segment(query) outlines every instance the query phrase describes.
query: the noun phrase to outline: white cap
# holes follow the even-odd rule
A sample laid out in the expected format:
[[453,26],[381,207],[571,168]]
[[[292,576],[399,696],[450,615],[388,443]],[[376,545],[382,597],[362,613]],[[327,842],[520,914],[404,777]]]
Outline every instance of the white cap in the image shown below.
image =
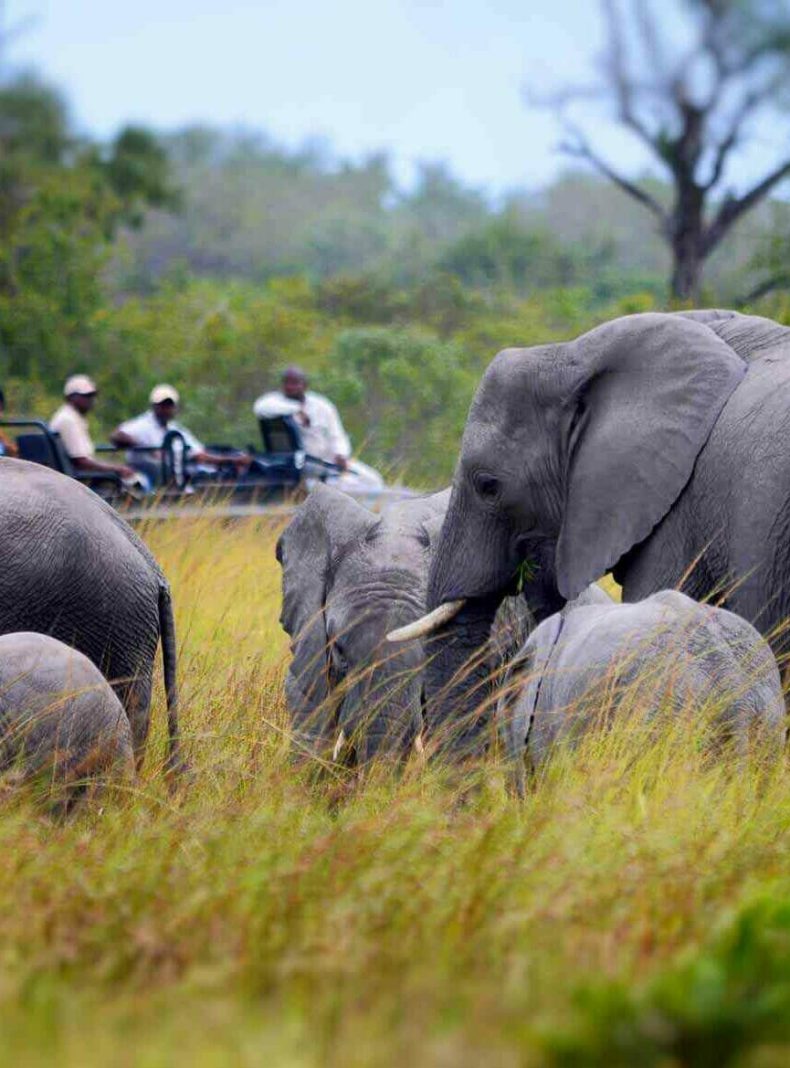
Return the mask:
[[166,384],[159,384],[153,388],[150,394],[149,401],[152,405],[155,405],[170,401],[177,405],[180,403],[180,397],[178,392],[173,386]]
[[78,395],[87,396],[97,393],[97,388],[94,382],[89,376],[82,374],[77,374],[69,377],[65,383],[63,393],[65,397],[76,394]]

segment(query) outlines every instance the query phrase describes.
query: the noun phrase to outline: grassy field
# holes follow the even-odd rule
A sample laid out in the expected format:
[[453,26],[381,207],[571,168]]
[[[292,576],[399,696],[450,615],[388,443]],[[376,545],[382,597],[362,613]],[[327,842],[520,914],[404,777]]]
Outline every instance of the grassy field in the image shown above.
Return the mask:
[[204,521],[155,527],[145,534],[173,583],[179,623],[184,728],[196,779],[187,792],[169,797],[160,780],[164,722],[160,692],[149,759],[137,788],[56,827],[22,803],[8,803],[0,818],[0,1063],[61,1066],[367,1065],[518,1066],[537,1064],[785,1065],[790,1055],[790,779],[787,769],[705,767],[699,748],[670,739],[658,747],[632,747],[612,739],[585,746],[573,761],[559,759],[526,803],[511,800],[493,761],[465,803],[438,772],[411,767],[397,781],[382,774],[353,791],[340,771],[319,783],[289,764],[282,684],[288,647],[278,625],[279,571],[272,554],[276,532],[257,520],[225,526]]

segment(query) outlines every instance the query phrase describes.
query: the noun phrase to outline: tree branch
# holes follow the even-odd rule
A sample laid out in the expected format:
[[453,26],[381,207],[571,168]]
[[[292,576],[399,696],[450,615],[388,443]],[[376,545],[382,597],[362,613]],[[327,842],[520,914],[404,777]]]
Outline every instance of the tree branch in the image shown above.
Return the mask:
[[735,223],[740,218],[766,197],[775,186],[790,174],[790,160],[786,160],[742,196],[737,198],[729,196],[725,199],[714,219],[708,227],[705,236],[705,246],[706,254],[713,250]]
[[559,147],[564,154],[587,161],[622,190],[653,213],[659,221],[663,233],[668,233],[670,221],[667,213],[650,194],[616,171],[601,157],[593,149],[579,131],[571,129],[570,133],[573,139],[562,142]]
[[647,144],[655,152],[655,139],[637,114],[634,99],[638,84],[628,69],[626,43],[622,30],[622,19],[615,0],[601,0],[603,14],[608,26],[608,47],[606,59],[606,73],[614,90],[620,120]]
[[771,292],[780,287],[787,287],[790,282],[790,273],[784,272],[773,275],[762,281],[747,293],[737,299],[735,303],[740,307],[751,304]]
[[753,87],[744,97],[731,120],[728,132],[722,139],[717,148],[712,167],[711,177],[704,187],[708,192],[720,181],[729,154],[738,143],[742,126],[751,114],[774,95],[787,80],[785,72],[780,72],[759,87]]
[[763,95],[754,92],[747,95],[732,121],[729,130],[717,146],[709,180],[703,186],[706,192],[711,190],[721,179],[728,157],[737,144],[740,136],[741,128],[749,113],[757,107]]
[[646,55],[653,69],[658,75],[660,83],[667,84],[672,80],[669,74],[665,53],[652,9],[649,0],[632,0],[635,22],[639,32]]

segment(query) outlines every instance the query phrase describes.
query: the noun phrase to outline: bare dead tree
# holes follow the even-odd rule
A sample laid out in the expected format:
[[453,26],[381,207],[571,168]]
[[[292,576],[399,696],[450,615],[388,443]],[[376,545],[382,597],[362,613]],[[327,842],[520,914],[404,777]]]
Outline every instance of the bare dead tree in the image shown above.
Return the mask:
[[[650,0],[600,0],[607,36],[598,82],[541,95],[527,92],[531,102],[557,109],[567,133],[560,150],[587,163],[655,216],[659,232],[671,249],[673,264],[670,285],[672,296],[684,301],[698,298],[705,261],[738,221],[790,174],[790,122],[778,126],[779,161],[759,180],[738,195],[727,183],[728,169],[750,134],[773,112],[777,113],[790,87],[790,11],[786,0],[658,0],[655,8]],[[582,127],[568,116],[572,104],[613,100],[617,121],[636,137],[669,175],[674,193],[668,206],[619,171],[598,152]],[[685,48],[678,43],[680,25],[688,31]]]

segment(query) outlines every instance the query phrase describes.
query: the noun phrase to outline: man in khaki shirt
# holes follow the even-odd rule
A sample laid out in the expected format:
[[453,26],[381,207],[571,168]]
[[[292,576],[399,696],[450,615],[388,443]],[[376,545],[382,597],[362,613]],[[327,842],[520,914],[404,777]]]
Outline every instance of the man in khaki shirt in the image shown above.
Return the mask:
[[75,469],[82,472],[102,474],[115,473],[125,480],[133,479],[136,473],[127,465],[104,462],[96,459],[94,447],[85,416],[93,408],[97,394],[96,384],[87,376],[78,374],[70,377],[64,385],[65,402],[50,419],[50,429],[59,434],[64,449]]

